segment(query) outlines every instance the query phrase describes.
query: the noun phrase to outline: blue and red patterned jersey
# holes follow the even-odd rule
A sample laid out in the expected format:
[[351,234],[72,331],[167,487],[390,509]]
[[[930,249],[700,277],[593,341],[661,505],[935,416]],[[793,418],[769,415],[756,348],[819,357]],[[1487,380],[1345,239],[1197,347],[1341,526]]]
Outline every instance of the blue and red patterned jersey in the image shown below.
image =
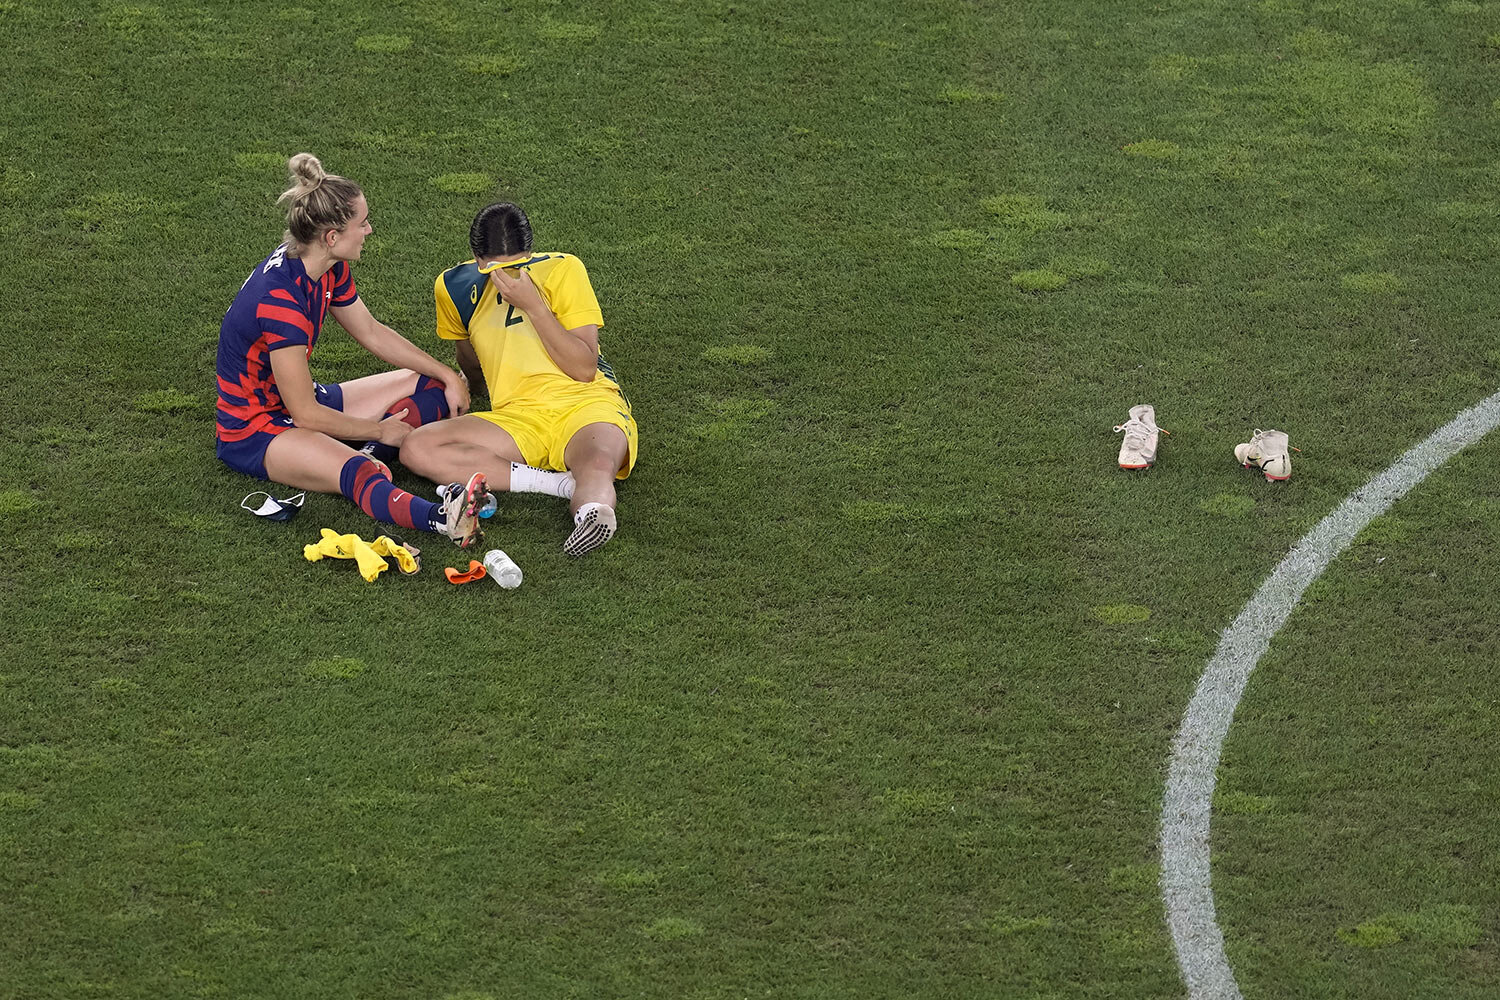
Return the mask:
[[287,415],[270,364],[271,351],[294,346],[304,347],[309,357],[329,307],[351,305],[358,297],[348,262],[339,261],[317,280],[309,278],[301,260],[287,255],[284,244],[253,270],[229,307],[222,324],[217,356],[218,393],[217,436],[220,441],[237,442],[266,427],[274,417]]

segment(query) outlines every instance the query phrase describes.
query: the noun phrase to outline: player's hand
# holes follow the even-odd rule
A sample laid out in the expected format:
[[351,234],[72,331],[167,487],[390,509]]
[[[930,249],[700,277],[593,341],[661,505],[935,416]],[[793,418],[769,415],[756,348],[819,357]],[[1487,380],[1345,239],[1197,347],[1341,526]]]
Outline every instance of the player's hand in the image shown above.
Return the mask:
[[455,417],[464,415],[468,412],[470,405],[470,393],[467,380],[460,374],[451,372],[444,380],[444,391],[450,414]]
[[403,420],[410,410],[404,409],[388,416],[379,421],[377,438],[381,443],[393,446],[399,446],[413,428]]
[[489,279],[504,301],[514,306],[522,312],[528,314],[546,307],[541,294],[526,271],[519,271],[517,277],[511,277],[503,267],[489,272]]

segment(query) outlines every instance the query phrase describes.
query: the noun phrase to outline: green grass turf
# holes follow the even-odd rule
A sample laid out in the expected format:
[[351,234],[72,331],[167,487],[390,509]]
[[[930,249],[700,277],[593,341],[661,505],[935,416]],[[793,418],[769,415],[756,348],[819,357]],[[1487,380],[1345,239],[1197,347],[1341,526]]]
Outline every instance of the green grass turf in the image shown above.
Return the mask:
[[1246,985],[1267,996],[1474,998],[1493,996],[1499,971],[1493,935],[1495,885],[1500,875],[1492,828],[1498,802],[1492,752],[1497,736],[1496,697],[1488,670],[1495,654],[1491,622],[1500,568],[1493,557],[1500,504],[1492,488],[1500,442],[1491,441],[1433,476],[1422,493],[1375,522],[1345,558],[1315,585],[1254,678],[1227,748],[1218,796],[1220,897],[1231,957],[1239,961]]
[[[828,4],[394,5],[0,3],[4,295],[0,614],[0,997],[1167,997],[1181,994],[1157,894],[1155,836],[1167,746],[1216,636],[1293,541],[1374,471],[1500,383],[1493,281],[1500,5],[1492,3]],[[431,276],[464,256],[467,221],[495,193],[527,205],[542,247],[585,259],[606,313],[605,345],[642,422],[641,464],[621,493],[622,534],[596,557],[566,560],[559,504],[508,498],[492,534],[527,571],[520,591],[448,587],[436,539],[421,577],[363,583],[350,565],[302,561],[320,526],[377,531],[339,498],[315,497],[291,525],[259,523],[235,508],[252,484],[212,459],[212,363],[219,319],[246,271],[275,245],[285,156],[308,149],[367,188],[375,231],[355,275],[374,313],[431,347]],[[1251,684],[1215,830],[1226,933],[1247,997],[1472,995],[1498,990],[1495,780],[1480,756],[1492,732],[1494,444],[1434,477],[1383,526],[1389,558],[1372,577],[1365,544],[1336,567]],[[1229,450],[1255,426],[1287,427],[1304,450],[1291,483],[1273,487],[1234,468]],[[1146,400],[1174,434],[1150,475],[1119,474],[1109,427]],[[313,359],[319,378],[355,378],[379,366],[331,329]],[[1377,622],[1406,646],[1357,634]]]

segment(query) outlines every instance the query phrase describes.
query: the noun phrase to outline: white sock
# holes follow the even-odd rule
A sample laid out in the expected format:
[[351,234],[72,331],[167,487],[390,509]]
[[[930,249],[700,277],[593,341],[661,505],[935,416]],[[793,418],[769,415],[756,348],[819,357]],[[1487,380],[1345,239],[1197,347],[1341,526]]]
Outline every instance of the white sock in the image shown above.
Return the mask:
[[594,510],[603,509],[608,509],[601,503],[595,502],[591,502],[580,506],[573,516],[575,526],[581,524],[588,513]]
[[574,491],[575,481],[571,473],[545,470],[519,463],[511,462],[509,491],[542,493],[566,499],[571,499]]

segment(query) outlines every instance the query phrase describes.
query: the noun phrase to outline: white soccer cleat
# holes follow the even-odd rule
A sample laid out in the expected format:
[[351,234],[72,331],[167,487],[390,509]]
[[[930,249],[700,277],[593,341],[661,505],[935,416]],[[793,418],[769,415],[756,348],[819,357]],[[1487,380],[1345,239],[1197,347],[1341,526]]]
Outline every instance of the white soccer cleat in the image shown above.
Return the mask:
[[466,484],[453,483],[445,487],[439,487],[438,492],[444,499],[442,510],[445,516],[444,524],[438,526],[439,532],[452,540],[463,550],[473,547],[483,540],[483,533],[479,523],[480,508],[486,497],[486,481],[482,473],[475,473]]
[[1151,467],[1156,460],[1159,433],[1166,433],[1156,425],[1154,409],[1149,403],[1132,407],[1129,412],[1130,418],[1127,422],[1114,428],[1115,433],[1125,433],[1118,459],[1120,467],[1126,469],[1143,469]]
[[1237,461],[1245,468],[1257,467],[1265,476],[1268,481],[1283,481],[1290,478],[1291,470],[1289,438],[1287,433],[1275,430],[1264,431],[1256,429],[1250,441],[1236,446],[1234,452]]
[[613,509],[600,503],[590,503],[581,507],[575,517],[575,528],[564,544],[564,552],[571,556],[582,556],[600,547],[612,538],[617,529],[617,518]]

